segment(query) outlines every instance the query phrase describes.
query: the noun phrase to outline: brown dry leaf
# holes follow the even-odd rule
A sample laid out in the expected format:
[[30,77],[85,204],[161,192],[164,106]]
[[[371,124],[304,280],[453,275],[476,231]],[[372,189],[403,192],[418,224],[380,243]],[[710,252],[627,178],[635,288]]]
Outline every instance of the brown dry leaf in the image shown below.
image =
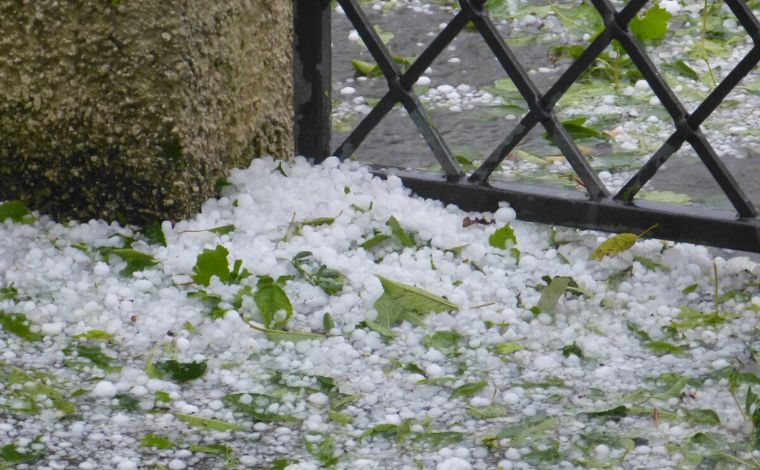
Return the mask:
[[463,227],[468,227],[475,224],[487,225],[494,224],[495,221],[480,217],[472,218],[468,216],[463,219]]

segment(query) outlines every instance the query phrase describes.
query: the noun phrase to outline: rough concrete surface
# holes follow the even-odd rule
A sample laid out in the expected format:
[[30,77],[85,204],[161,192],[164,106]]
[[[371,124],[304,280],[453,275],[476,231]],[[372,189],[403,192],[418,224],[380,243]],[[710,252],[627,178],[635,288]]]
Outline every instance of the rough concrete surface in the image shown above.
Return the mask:
[[252,158],[266,153],[282,157],[292,152],[291,2],[286,0],[101,0],[75,1],[47,0],[0,0],[0,200],[21,199],[33,208],[60,218],[123,220],[134,223],[187,217],[195,213],[230,167],[246,167]]

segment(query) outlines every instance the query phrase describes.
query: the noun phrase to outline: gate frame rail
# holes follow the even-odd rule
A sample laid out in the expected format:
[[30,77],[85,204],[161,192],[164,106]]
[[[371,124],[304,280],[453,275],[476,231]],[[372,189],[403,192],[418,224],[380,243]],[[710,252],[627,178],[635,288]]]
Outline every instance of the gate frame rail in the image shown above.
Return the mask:
[[[296,154],[305,156],[317,163],[332,155],[347,159],[396,103],[401,103],[417,126],[446,174],[373,166],[373,173],[382,177],[393,174],[419,196],[437,199],[471,211],[495,211],[502,200],[509,203],[520,220],[611,232],[641,232],[653,225],[658,225],[648,236],[668,240],[705,244],[723,248],[760,252],[760,221],[757,208],[743,192],[707,141],[699,127],[738,83],[760,60],[760,24],[742,0],[727,0],[728,5],[753,41],[752,49],[691,114],[687,113],[641,46],[627,29],[628,23],[649,0],[632,0],[619,12],[606,0],[590,0],[604,20],[605,28],[544,95],[539,92],[496,30],[483,6],[485,0],[458,0],[462,8],[404,74],[393,62],[356,0],[338,0],[388,81],[388,92],[335,152],[330,149],[332,75],[331,0],[294,0],[294,129]],[[562,95],[612,40],[618,40],[627,51],[673,119],[676,130],[614,197],[609,194],[553,113],[553,107]],[[412,88],[419,76],[471,19],[476,27],[528,104],[530,111],[481,166],[468,177],[452,156],[444,140],[427,117]],[[660,167],[685,142],[691,144],[735,208],[735,213],[701,207],[659,203],[633,198]],[[512,182],[488,181],[489,175],[533,126],[540,121],[587,188],[587,193]]]

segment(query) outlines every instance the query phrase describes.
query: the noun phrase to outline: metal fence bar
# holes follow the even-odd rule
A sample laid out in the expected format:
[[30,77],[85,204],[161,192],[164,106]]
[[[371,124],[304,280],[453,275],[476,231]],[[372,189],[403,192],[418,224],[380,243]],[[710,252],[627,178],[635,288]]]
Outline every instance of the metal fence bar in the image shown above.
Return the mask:
[[296,155],[306,156],[320,162],[330,155],[332,68],[330,0],[294,0],[294,31],[293,35],[294,75],[294,139]]
[[496,211],[500,202],[505,201],[515,210],[520,220],[585,229],[619,232],[625,231],[639,233],[655,224],[659,224],[649,235],[654,238],[702,244],[739,250],[760,252],[760,221],[756,219],[738,219],[730,212],[686,206],[676,206],[644,201],[630,204],[610,199],[594,202],[578,191],[556,189],[525,184],[493,182],[488,185],[459,181],[448,181],[438,175],[427,172],[388,169],[375,172],[381,175],[393,174],[401,178],[405,186],[421,197],[437,199],[446,204],[454,204],[464,210],[479,211]]
[[555,114],[544,106],[541,94],[494,26],[483,7],[483,0],[459,0],[462,10],[468,12],[480,33],[502,66],[525,100],[532,114],[537,117],[556,145],[563,153],[581,181],[592,199],[599,199],[609,197],[609,193],[595,172],[575,144],[566,129],[561,124]]
[[[602,15],[608,28],[615,29],[615,38],[624,48],[633,62],[640,71],[664,107],[671,116],[678,132],[685,136],[685,140],[689,142],[741,217],[751,217],[757,215],[756,209],[722,162],[698,127],[692,128],[687,121],[688,114],[673,91],[659,73],[655,65],[642,46],[635,38],[632,33],[622,29],[615,21],[615,9],[609,0],[591,0]],[[627,197],[633,196],[628,192]]]
[[[494,26],[484,6],[485,0],[459,0],[461,9],[406,71],[402,73],[356,0],[338,0],[380,67],[388,83],[388,91],[337,150],[336,154],[343,158],[349,156],[396,104],[401,103],[413,120],[446,174],[374,168],[379,176],[395,174],[417,194],[455,204],[466,210],[495,210],[501,200],[509,202],[522,220],[615,232],[640,231],[654,224],[660,224],[651,235],[661,238],[760,252],[760,219],[757,208],[746,196],[700,130],[700,126],[738,84],[760,61],[760,23],[743,0],[725,0],[754,43],[754,47],[690,115],[664,80],[642,46],[628,30],[628,25],[649,0],[631,0],[618,12],[609,0],[590,0],[603,18],[604,28],[545,94],[541,94]],[[676,130],[612,199],[555,115],[553,109],[561,97],[582,75],[615,39],[621,44],[673,119]],[[478,169],[466,178],[412,88],[424,71],[462,30],[468,21],[472,22],[527,103],[530,110]],[[293,0],[295,8],[294,26],[296,151],[319,161],[329,155],[331,65],[329,0]],[[739,216],[729,212],[635,200],[635,195],[685,142],[691,144],[708,170],[732,203]],[[586,186],[587,194],[518,183],[493,182],[488,178],[508,154],[539,122],[543,125]]]
[[[610,28],[606,27],[556,81],[543,97],[542,104],[544,108],[551,110],[564,94],[596,59],[612,41],[613,32]],[[518,125],[499,145],[470,177],[470,182],[485,182],[491,174],[513,149],[535,126],[538,122],[538,118],[532,109],[521,121]],[[625,6],[617,16],[617,21],[624,22],[630,21],[646,3],[649,0],[633,0]]]

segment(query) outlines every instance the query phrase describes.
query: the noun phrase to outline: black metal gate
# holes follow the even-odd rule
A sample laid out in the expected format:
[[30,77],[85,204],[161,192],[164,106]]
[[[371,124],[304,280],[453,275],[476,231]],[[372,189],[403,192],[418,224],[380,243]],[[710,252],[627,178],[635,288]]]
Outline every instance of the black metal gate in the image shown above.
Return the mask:
[[[490,211],[497,209],[499,201],[508,201],[522,220],[615,232],[639,232],[657,223],[652,235],[658,238],[760,252],[760,220],[757,209],[722,162],[699,127],[760,60],[760,24],[743,0],[725,0],[727,4],[754,43],[751,50],[692,113],[687,112],[634,35],[628,31],[628,25],[648,0],[631,0],[619,11],[607,0],[590,0],[604,21],[604,28],[545,94],[541,93],[496,29],[484,7],[485,0],[459,0],[460,10],[406,71],[402,73],[356,0],[337,0],[388,81],[388,89],[383,97],[337,149],[330,150],[331,96],[331,49],[330,0],[294,0],[295,70],[295,120],[296,152],[318,162],[331,155],[347,159],[396,104],[401,102],[443,169],[444,174],[406,170],[378,170],[377,174],[394,173],[417,194],[455,204],[465,210]],[[673,120],[675,131],[617,194],[611,195],[553,112],[554,105],[614,39],[622,46]],[[482,164],[468,175],[464,172],[440,134],[427,117],[413,89],[414,84],[433,61],[464,28],[471,21],[528,105],[529,111]],[[735,212],[639,200],[634,197],[659,169],[685,142],[689,143],[732,204]],[[560,149],[586,189],[586,194],[573,191],[489,180],[490,175],[529,131],[540,122],[556,146]]]

